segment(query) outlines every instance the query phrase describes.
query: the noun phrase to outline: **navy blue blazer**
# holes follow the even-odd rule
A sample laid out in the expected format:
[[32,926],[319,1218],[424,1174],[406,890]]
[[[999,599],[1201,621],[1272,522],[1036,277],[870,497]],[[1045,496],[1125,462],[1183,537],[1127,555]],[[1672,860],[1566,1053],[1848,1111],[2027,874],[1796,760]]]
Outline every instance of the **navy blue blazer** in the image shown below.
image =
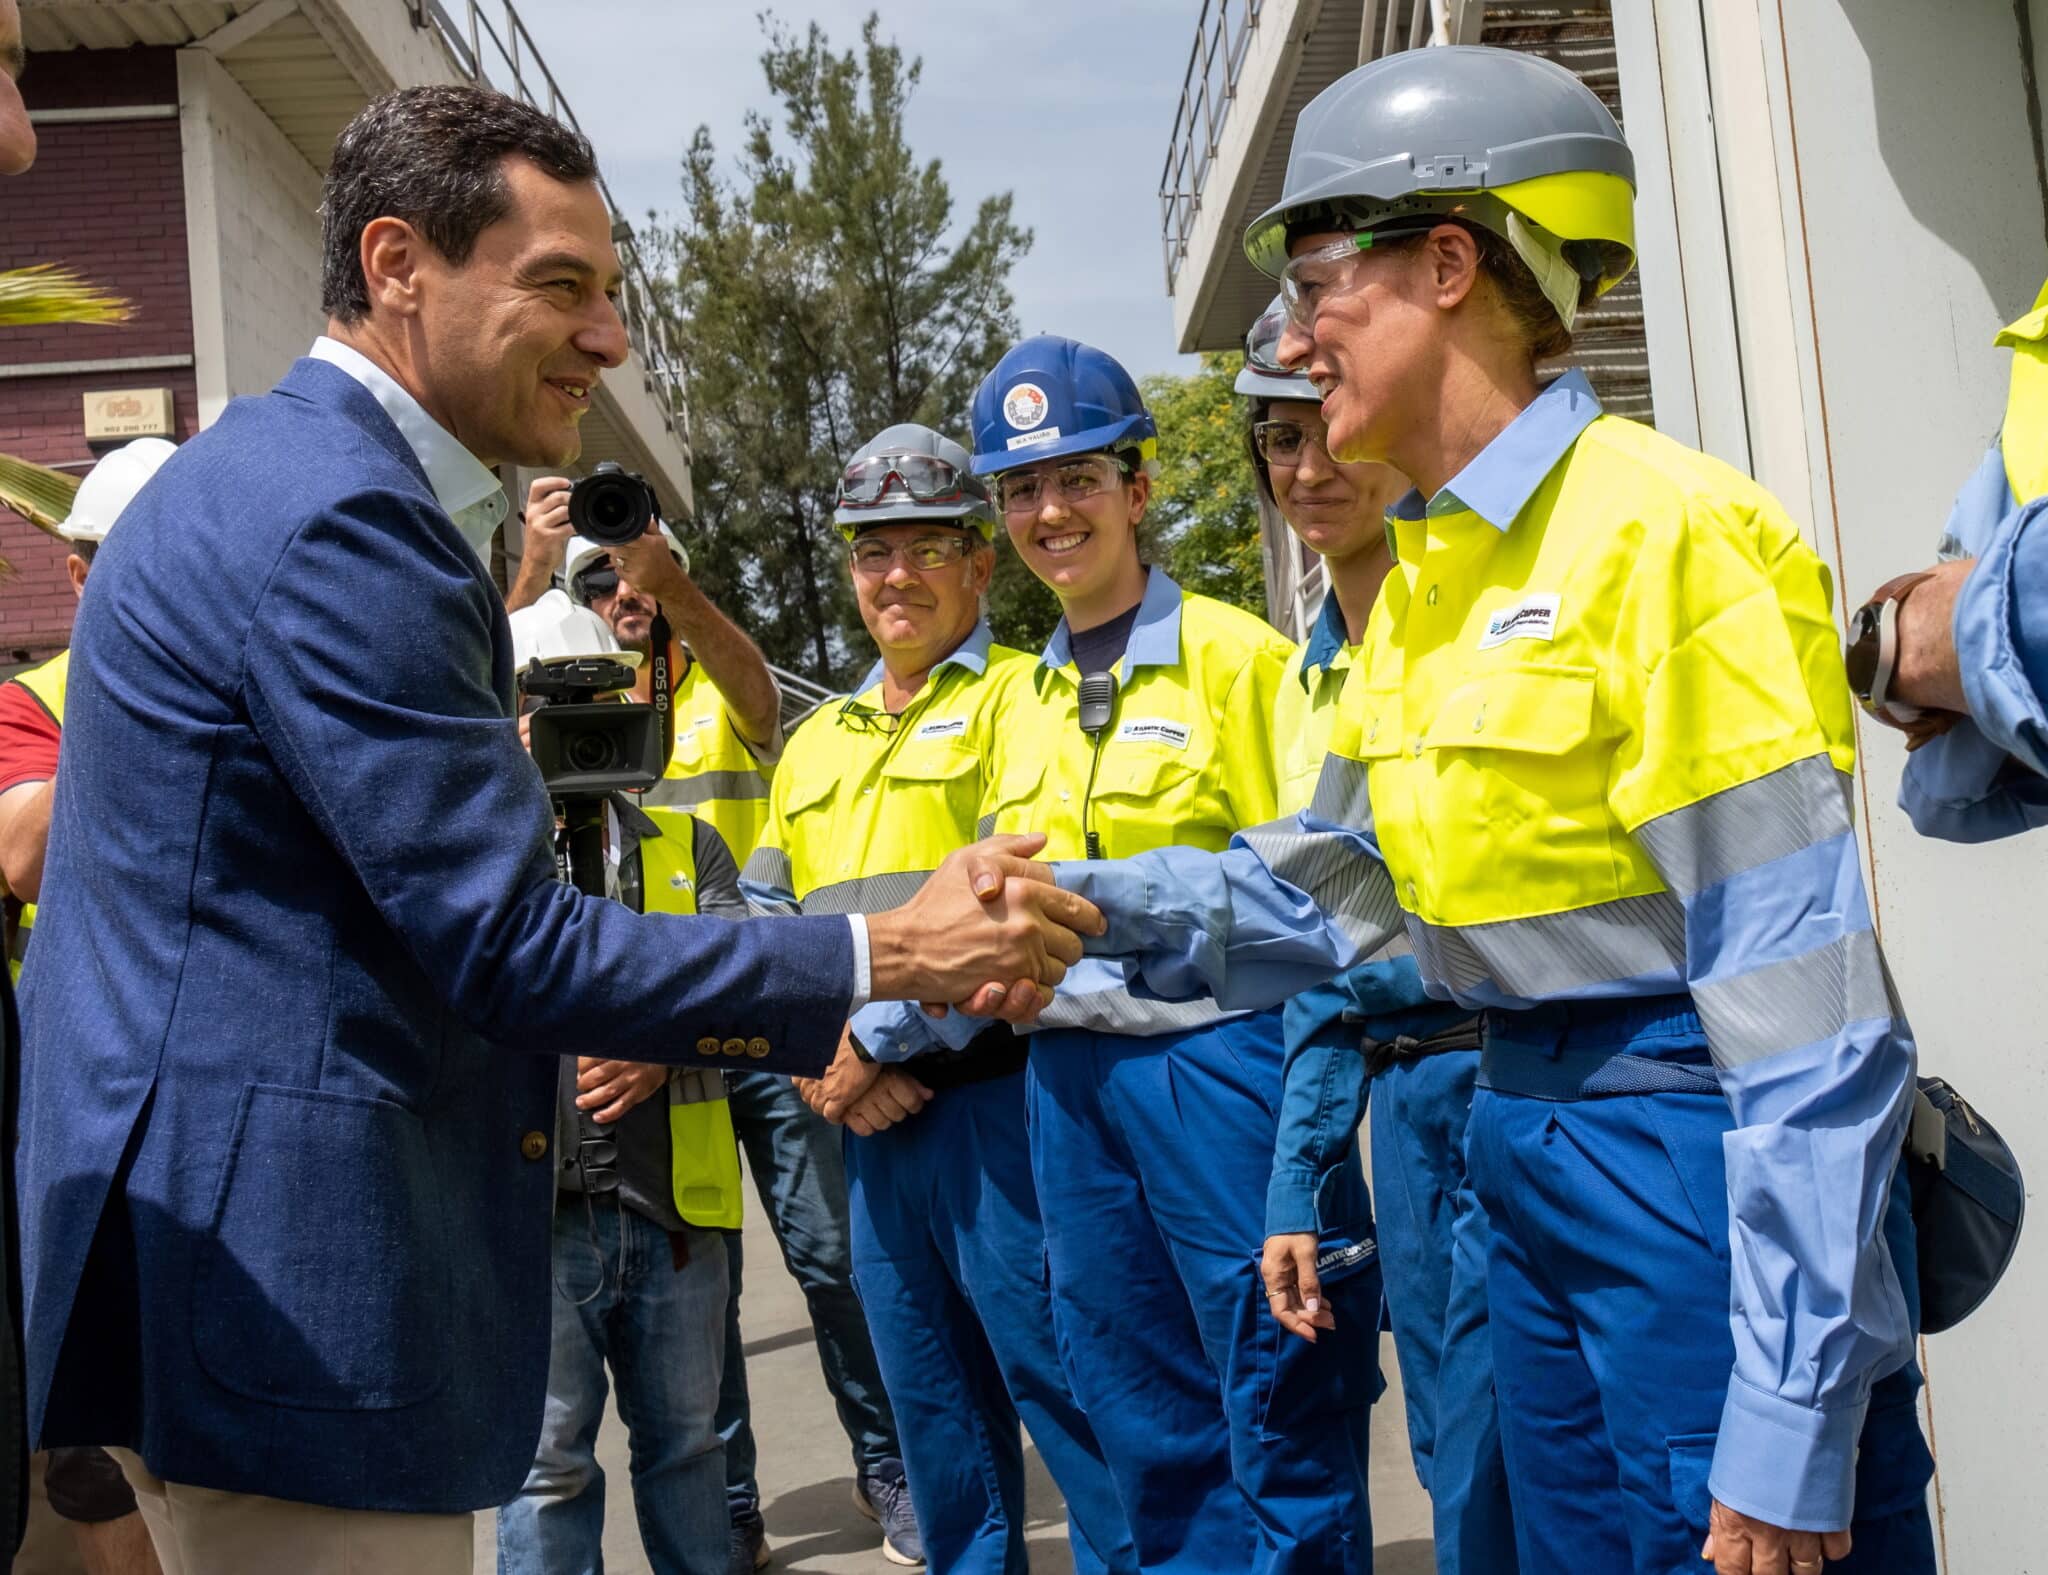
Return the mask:
[[25,1036],[18,1162],[30,1434],[44,1444],[125,1444],[165,1480],[342,1507],[449,1512],[498,1505],[517,1491],[534,1456],[547,1377],[556,1054],[614,1055],[817,1073],[835,1050],[854,975],[845,919],[724,920],[637,915],[555,881],[548,799],[515,731],[508,619],[482,564],[435,500],[414,454],[369,393],[336,366],[302,359],[268,396],[239,400],[163,468],[100,552],[78,615],[45,886],[21,1000]]

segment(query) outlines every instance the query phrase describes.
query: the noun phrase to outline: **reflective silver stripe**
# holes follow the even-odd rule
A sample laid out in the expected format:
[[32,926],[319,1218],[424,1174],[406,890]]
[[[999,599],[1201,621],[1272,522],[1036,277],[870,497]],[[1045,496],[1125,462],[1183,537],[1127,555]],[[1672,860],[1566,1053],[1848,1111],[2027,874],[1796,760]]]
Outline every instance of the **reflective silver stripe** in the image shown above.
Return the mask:
[[982,816],[977,822],[975,836],[976,840],[984,840],[993,835],[995,828],[996,816],[992,813]]
[[1739,874],[1829,840],[1851,830],[1851,777],[1837,770],[1829,756],[1821,753],[1647,822],[1634,834],[1668,886],[1685,898]]
[[1325,756],[1308,812],[1316,818],[1335,824],[1370,831],[1374,825],[1368,790],[1368,768],[1365,763],[1337,754]]
[[728,1097],[727,1085],[721,1073],[716,1068],[688,1067],[675,1070],[669,1081],[669,1101],[672,1106],[721,1101]]
[[1866,930],[1842,936],[1818,949],[1721,980],[1694,986],[1693,994],[1716,1064],[1739,1067],[1787,1050],[1834,1039],[1848,1024],[1900,1016],[1874,932]]
[[802,899],[803,910],[809,914],[878,913],[897,907],[915,895],[929,877],[930,870],[870,875],[815,888]]
[[642,796],[641,804],[661,807],[687,807],[716,800],[766,799],[769,795],[769,782],[759,772],[744,770],[710,771],[686,778],[664,778]]
[[786,852],[780,848],[764,845],[755,847],[739,877],[747,884],[777,891],[794,891],[793,865]]
[[1684,910],[1675,896],[1664,892],[1619,899],[1562,913],[1456,927],[1442,927],[1411,919],[1410,932],[1424,976],[1439,980],[1460,996],[1489,983],[1503,994],[1534,1000],[1578,994],[1592,986],[1673,971],[1683,981],[1686,955]]
[[1182,1002],[1137,998],[1113,988],[1076,996],[1059,991],[1037,1020],[1041,1029],[1070,1028],[1135,1037],[1149,1037],[1203,1027],[1244,1013],[1225,1013],[1208,997]]
[[1309,895],[1329,921],[1365,955],[1376,950],[1402,930],[1403,920],[1390,876],[1382,863],[1344,837],[1328,832],[1307,832],[1291,817],[1240,832],[1241,839],[1275,875]]

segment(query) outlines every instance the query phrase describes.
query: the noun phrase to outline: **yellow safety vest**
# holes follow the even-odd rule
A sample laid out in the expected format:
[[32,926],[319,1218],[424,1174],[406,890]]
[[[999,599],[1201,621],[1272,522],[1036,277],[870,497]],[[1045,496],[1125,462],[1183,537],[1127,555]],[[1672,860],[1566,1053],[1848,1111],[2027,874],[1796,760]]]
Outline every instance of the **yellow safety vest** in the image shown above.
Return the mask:
[[[1610,921],[1587,910],[1667,890],[1634,833],[1648,821],[1824,752],[1842,772],[1853,768],[1854,734],[1833,619],[1830,576],[1775,500],[1748,477],[1645,427],[1607,415],[1595,417],[1507,523],[1488,522],[1451,498],[1436,517],[1392,519],[1397,558],[1372,615],[1331,736],[1332,754],[1366,764],[1373,827],[1402,907],[1431,927],[1457,928],[1571,914],[1578,929],[1552,925],[1560,951],[1587,925]],[[1543,994],[1541,979],[1514,979],[1515,993]],[[1618,909],[1610,922],[1627,927],[1636,909]]]
[[1121,858],[1172,844],[1221,851],[1235,831],[1273,819],[1278,810],[1272,719],[1292,646],[1274,629],[1251,613],[1181,590],[1176,661],[1131,660],[1159,634],[1142,613],[1118,669],[1119,689],[1112,718],[1095,743],[1079,728],[1079,673],[1071,662],[1057,669],[1041,662],[1034,673],[1039,722],[1001,752],[1001,766],[983,824],[997,833],[1044,831],[1047,860],[1086,858],[1084,819],[1097,836],[1102,857]]
[[1308,666],[1309,641],[1304,641],[1294,652],[1276,694],[1274,712],[1275,751],[1278,776],[1278,812],[1287,816],[1309,807],[1321,771],[1342,691],[1354,663],[1355,648],[1341,643],[1325,665]]
[[[25,687],[61,729],[63,724],[70,652],[66,650],[43,664],[20,673],[10,680]],[[9,975],[14,982],[19,981],[35,919],[35,904],[23,903],[9,952]]]
[[[722,1073],[709,1067],[674,1068],[668,1083],[673,1195],[676,1209],[687,1223],[702,1228],[737,1230],[743,1221],[743,1194],[736,1136]],[[697,867],[692,833],[699,829],[687,816],[656,819],[662,835],[642,838],[637,845],[641,868],[642,912],[687,915],[697,913]]]
[[1994,343],[2014,349],[2008,401],[1999,439],[2014,500],[2024,504],[2048,492],[2048,284],[2044,284],[2031,311],[1998,333]]
[[808,913],[873,912],[895,906],[912,894],[947,855],[976,838],[999,747],[1015,742],[1015,728],[1034,714],[1030,657],[990,644],[982,670],[957,655],[942,662],[898,717],[886,718],[880,682],[844,703],[826,703],[791,736],[775,771],[766,826],[745,873],[751,886],[793,895]]
[[740,736],[723,699],[700,665],[693,660],[673,695],[676,737],[664,778],[640,802],[659,821],[667,819],[661,811],[687,810],[712,826],[725,841],[736,866],[743,868],[760,836],[767,817],[770,769],[757,760]]

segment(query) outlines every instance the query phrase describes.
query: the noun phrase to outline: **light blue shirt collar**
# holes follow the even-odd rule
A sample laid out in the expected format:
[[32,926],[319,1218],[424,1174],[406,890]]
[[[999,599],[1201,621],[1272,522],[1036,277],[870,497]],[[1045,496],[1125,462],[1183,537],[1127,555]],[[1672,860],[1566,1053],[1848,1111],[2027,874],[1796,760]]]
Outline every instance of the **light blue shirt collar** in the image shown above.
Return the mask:
[[1310,689],[1315,680],[1314,675],[1327,668],[1348,643],[1348,630],[1335,590],[1327,592],[1319,614],[1306,643],[1302,665],[1298,677],[1305,691]]
[[323,335],[314,341],[309,357],[335,365],[363,386],[392,420],[421,465],[437,501],[480,557],[487,557],[493,533],[509,512],[509,502],[496,475],[482,464],[382,368],[354,348]]
[[[949,665],[958,665],[979,676],[985,673],[993,640],[989,626],[985,618],[978,621],[967,637],[952,651],[935,664],[927,678],[927,684],[933,682],[937,674]],[[885,675],[885,663],[878,658],[854,692],[864,694],[882,682]]]
[[[1180,586],[1162,569],[1156,566],[1148,568],[1148,579],[1119,669],[1120,678],[1143,665],[1172,666],[1180,661],[1180,628],[1183,598]],[[1062,669],[1072,662],[1071,637],[1067,620],[1062,616],[1041,657],[1041,671]]]
[[1530,498],[1602,409],[1583,372],[1573,369],[1553,382],[1425,505],[1418,490],[1412,489],[1389,510],[1390,515],[1409,522],[1468,510],[1505,534]]

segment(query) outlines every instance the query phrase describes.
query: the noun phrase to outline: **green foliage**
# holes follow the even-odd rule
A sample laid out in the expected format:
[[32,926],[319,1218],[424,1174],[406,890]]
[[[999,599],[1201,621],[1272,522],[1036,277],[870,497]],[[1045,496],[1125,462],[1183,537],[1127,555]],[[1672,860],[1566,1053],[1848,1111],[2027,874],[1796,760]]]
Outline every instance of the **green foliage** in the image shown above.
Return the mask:
[[1234,352],[1204,354],[1199,370],[1187,375],[1155,374],[1141,380],[1142,391],[1159,428],[1160,474],[1155,482],[1148,520],[1149,549],[1185,589],[1208,594],[1265,617],[1266,605],[1256,486],[1246,445],[1244,402],[1231,391],[1242,357]]
[[[953,197],[936,159],[920,163],[905,139],[904,111],[922,73],[869,15],[857,50],[835,53],[816,23],[800,35],[765,15],[763,69],[775,113],[750,113],[735,175],[722,172],[708,129],[699,127],[682,162],[684,214],[651,237],[669,280],[663,293],[689,366],[698,511],[693,557],[706,592],[740,613],[771,660],[829,683],[847,681],[869,658],[831,517],[838,471],[862,443],[893,422],[918,421],[965,439],[970,398],[980,376],[1018,332],[1007,278],[1032,236],[1014,223],[1009,193],[984,198],[971,218],[956,224]],[[1021,640],[1050,599],[1003,545],[993,606],[1004,638]]]

